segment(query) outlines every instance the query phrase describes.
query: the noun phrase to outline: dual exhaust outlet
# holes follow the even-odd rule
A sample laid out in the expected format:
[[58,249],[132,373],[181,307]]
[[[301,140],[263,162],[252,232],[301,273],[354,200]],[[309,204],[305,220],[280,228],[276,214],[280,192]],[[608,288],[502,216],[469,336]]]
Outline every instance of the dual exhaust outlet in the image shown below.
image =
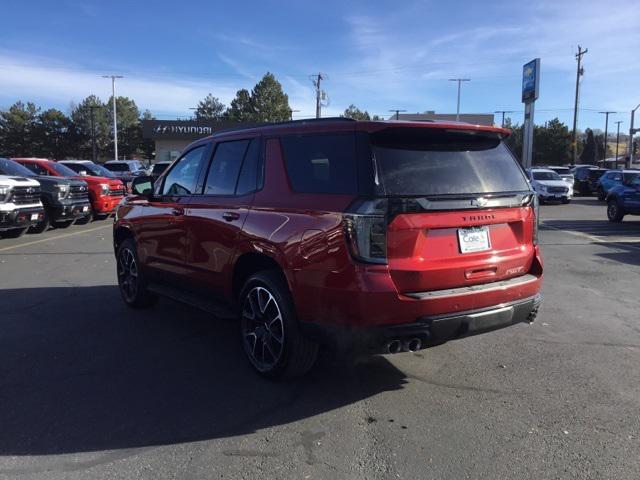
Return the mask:
[[407,339],[394,339],[388,342],[385,346],[385,351],[390,354],[394,354],[402,352],[414,352],[422,348],[422,340],[417,337]]

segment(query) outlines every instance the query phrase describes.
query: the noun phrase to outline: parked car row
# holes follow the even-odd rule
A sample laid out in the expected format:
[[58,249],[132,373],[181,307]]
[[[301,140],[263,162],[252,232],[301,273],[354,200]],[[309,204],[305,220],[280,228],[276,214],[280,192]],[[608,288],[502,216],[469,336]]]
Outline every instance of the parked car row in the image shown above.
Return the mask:
[[73,170],[61,162],[35,158],[18,158],[10,159],[0,158],[0,237],[17,237],[27,233],[40,233],[50,228],[65,228],[74,223],[84,223],[109,216],[125,195],[124,185],[119,179],[93,175],[99,172],[98,165],[91,164],[83,174]]

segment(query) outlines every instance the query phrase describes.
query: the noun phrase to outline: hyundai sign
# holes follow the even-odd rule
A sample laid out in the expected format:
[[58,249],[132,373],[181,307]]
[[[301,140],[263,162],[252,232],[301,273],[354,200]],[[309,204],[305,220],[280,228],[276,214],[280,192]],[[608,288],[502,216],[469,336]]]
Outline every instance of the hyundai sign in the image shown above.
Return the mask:
[[538,99],[539,93],[540,65],[540,59],[536,58],[523,66],[522,95],[522,103],[531,103]]

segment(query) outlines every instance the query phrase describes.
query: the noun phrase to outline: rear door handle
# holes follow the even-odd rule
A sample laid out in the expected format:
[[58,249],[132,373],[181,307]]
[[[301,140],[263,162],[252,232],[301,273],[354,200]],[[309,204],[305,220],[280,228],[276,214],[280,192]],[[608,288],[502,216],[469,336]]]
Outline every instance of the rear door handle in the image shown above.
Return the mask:
[[224,212],[222,215],[223,219],[224,219],[229,222],[232,221],[238,220],[240,217],[240,215],[238,213],[234,212]]
[[180,216],[184,214],[184,209],[180,208],[174,208],[171,210],[171,214],[174,216]]

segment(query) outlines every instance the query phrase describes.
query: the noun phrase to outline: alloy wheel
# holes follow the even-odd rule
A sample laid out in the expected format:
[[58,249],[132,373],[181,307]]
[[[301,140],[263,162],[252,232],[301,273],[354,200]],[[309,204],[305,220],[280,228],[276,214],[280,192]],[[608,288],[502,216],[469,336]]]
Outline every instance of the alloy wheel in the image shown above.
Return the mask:
[[138,268],[134,253],[129,248],[123,248],[118,258],[118,278],[121,291],[126,300],[129,302],[135,301],[138,289]]
[[615,202],[610,202],[608,205],[608,211],[607,211],[609,219],[614,219],[617,215],[618,211],[618,207]]
[[241,324],[244,348],[252,364],[260,371],[265,372],[273,369],[281,360],[284,350],[284,322],[280,308],[274,296],[264,287],[256,286],[249,291],[243,301]]

